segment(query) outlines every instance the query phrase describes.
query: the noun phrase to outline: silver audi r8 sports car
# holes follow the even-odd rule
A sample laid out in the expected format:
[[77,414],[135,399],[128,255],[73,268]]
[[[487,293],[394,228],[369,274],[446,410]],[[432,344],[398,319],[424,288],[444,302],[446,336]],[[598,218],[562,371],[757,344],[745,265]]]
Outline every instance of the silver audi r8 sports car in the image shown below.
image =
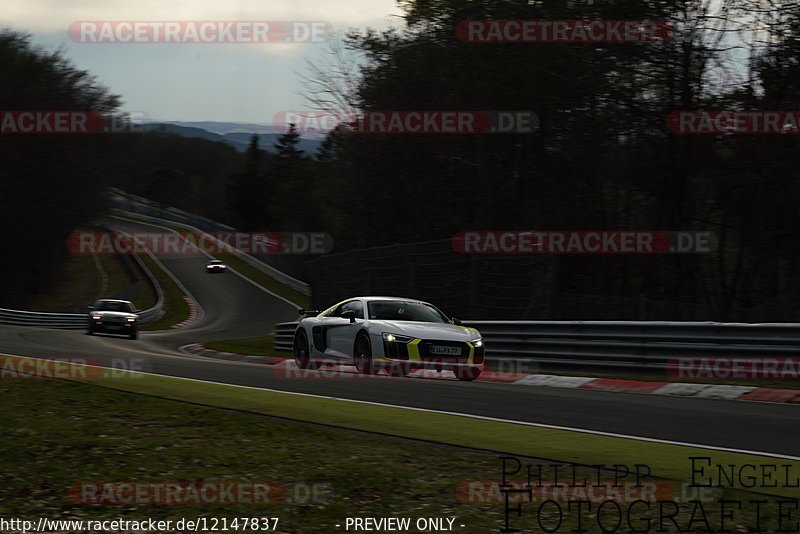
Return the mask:
[[460,326],[457,320],[451,320],[434,306],[419,300],[394,297],[357,297],[339,303],[320,313],[300,310],[301,315],[308,315],[299,323],[294,336],[293,349],[296,365],[303,369],[315,369],[321,362],[355,366],[361,374],[376,374],[384,369],[391,375],[404,376],[414,369],[452,370],[460,380],[476,380],[484,368],[484,344],[477,329]]
[[137,311],[132,302],[123,300],[107,299],[102,299],[95,302],[93,306],[88,307],[89,315],[87,329],[87,334],[91,335],[98,332],[126,335],[132,339],[136,339],[138,335],[138,318]]

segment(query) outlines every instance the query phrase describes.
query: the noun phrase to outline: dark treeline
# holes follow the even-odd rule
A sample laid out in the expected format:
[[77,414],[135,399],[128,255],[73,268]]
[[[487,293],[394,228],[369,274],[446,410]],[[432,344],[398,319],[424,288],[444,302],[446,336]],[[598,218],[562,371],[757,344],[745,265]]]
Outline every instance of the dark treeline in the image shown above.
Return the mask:
[[[6,297],[0,302],[13,302],[21,295],[45,291],[50,288],[67,254],[65,243],[66,237],[76,225],[91,219],[91,214],[107,211],[107,179],[103,172],[98,144],[78,135],[26,135],[0,134],[0,220],[2,248],[0,264],[0,296]],[[0,31],[0,67],[2,79],[0,86],[0,110],[90,110],[109,113],[118,107],[119,100],[89,74],[76,68],[59,53],[48,53],[33,46],[28,36],[10,31]]]
[[[585,302],[602,302],[604,296],[628,300],[679,301],[699,305],[793,309],[797,301],[799,172],[794,162],[798,135],[682,135],[670,133],[666,121],[671,112],[686,110],[797,110],[800,97],[800,6],[793,1],[731,0],[620,0],[521,2],[517,0],[407,0],[403,29],[349,35],[330,65],[315,65],[309,77],[309,101],[318,109],[399,110],[533,110],[541,120],[532,134],[458,135],[374,135],[330,134],[317,154],[306,154],[296,148],[296,132],[285,134],[276,148],[252,145],[245,155],[218,143],[160,135],[100,136],[94,141],[43,138],[0,139],[2,203],[6,226],[37,234],[6,237],[17,251],[37,242],[37,253],[2,267],[4,276],[15,273],[35,287],[47,273],[27,274],[34,258],[57,257],[61,236],[105,207],[104,187],[111,185],[245,229],[326,231],[334,236],[335,251],[446,238],[462,230],[690,230],[715,232],[721,245],[716,253],[699,255],[561,256],[558,264],[558,291],[594,297]],[[673,40],[656,44],[472,44],[456,39],[456,24],[469,19],[652,19],[669,21],[676,28]],[[83,73],[83,81],[54,93],[39,68],[24,65],[51,65],[54,75],[76,80],[58,69],[78,72],[56,54],[37,53],[18,35],[6,33],[0,44],[5,77],[20,81],[0,86],[3,109],[56,105],[61,109],[114,109],[117,99]],[[790,311],[780,311],[784,320],[799,319]],[[624,310],[616,316],[635,318],[635,310]]]
[[[799,261],[797,239],[800,234],[797,135],[682,135],[670,133],[666,122],[670,112],[685,110],[797,110],[800,97],[800,5],[795,2],[637,0],[553,2],[420,0],[404,2],[406,28],[397,31],[351,35],[345,45],[366,57],[354,91],[320,67],[312,99],[320,103],[345,101],[362,110],[534,110],[542,121],[537,133],[524,135],[339,135],[329,140],[321,184],[327,202],[320,205],[328,231],[333,232],[338,249],[446,238],[463,229],[592,230],[596,229],[697,230],[715,231],[721,243],[717,253],[699,255],[561,256],[558,291],[593,296],[591,307],[603,302],[603,296],[630,299],[632,309],[615,313],[617,317],[636,318],[636,299],[683,301],[700,306],[773,307],[797,320]],[[653,19],[670,21],[675,29],[674,39],[660,44],[475,44],[458,41],[454,29],[459,21],[470,19]]]
[[[0,133],[0,221],[3,230],[0,234],[0,307],[24,306],[31,297],[49,294],[58,283],[67,257],[67,237],[75,228],[88,227],[108,213],[110,208],[108,189],[113,186],[156,200],[166,206],[174,206],[242,227],[256,227],[268,222],[264,216],[249,220],[241,199],[266,200],[269,189],[255,196],[241,188],[243,177],[252,174],[262,177],[269,172],[274,156],[258,148],[258,164],[252,165],[253,158],[221,143],[153,132],[149,133],[39,134]],[[121,101],[89,73],[74,66],[61,51],[49,52],[33,44],[29,35],[8,29],[0,31],[0,111],[92,111],[108,115],[117,114]],[[259,213],[264,215],[268,210],[260,206]]]

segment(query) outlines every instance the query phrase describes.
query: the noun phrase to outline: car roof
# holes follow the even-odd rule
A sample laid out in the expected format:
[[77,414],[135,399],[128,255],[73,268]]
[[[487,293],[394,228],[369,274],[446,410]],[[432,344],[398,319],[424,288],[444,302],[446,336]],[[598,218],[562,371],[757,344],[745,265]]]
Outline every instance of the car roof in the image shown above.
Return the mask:
[[428,302],[417,299],[403,297],[381,296],[358,296],[342,300],[320,312],[320,315],[325,313],[347,302],[358,300],[363,301],[367,303],[377,301],[386,301],[413,302],[431,306],[438,310],[434,305]]
[[[370,301],[387,300],[394,301],[411,302],[415,302],[425,304],[429,304],[428,302],[417,299],[404,297],[380,296],[365,296],[361,297],[355,297],[352,299],[361,299],[368,302]],[[347,300],[352,300],[351,298]]]
[[222,260],[216,259],[211,259],[213,260],[209,260],[209,263],[222,263]]

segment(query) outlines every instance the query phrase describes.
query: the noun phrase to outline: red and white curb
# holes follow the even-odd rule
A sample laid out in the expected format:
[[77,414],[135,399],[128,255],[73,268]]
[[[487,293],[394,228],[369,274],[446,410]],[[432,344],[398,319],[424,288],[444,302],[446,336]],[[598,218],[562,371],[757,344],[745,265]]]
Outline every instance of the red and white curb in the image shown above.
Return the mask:
[[205,348],[203,344],[189,344],[179,348],[180,352],[206,357],[231,361],[242,361],[250,363],[257,363],[273,365],[280,363],[285,362],[286,358],[281,358],[262,356],[244,355],[217,351]]
[[199,315],[198,308],[193,300],[187,296],[183,296],[189,307],[189,315],[187,319],[183,321],[172,326],[171,328],[179,328],[188,326],[195,323],[198,319]]
[[[626,380],[618,379],[502,372],[485,370],[476,381],[481,382],[503,383],[524,386],[582,389],[661,395],[669,396],[787,403],[800,405],[800,389],[787,389],[747,386]],[[205,348],[203,344],[191,344],[180,348],[181,352],[218,359],[271,365],[276,376],[291,379],[361,378],[372,379],[377,377],[359,375],[354,366],[334,365],[326,365],[318,370],[299,370],[292,359],[276,357],[244,355],[217,351]],[[456,379],[452,371],[416,370],[409,373],[408,377],[432,379]]]

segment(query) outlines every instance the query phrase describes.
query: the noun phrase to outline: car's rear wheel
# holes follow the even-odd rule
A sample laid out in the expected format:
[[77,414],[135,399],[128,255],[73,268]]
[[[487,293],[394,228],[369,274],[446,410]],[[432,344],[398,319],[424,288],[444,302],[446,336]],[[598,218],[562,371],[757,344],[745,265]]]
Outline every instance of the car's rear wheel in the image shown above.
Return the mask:
[[467,368],[460,368],[455,371],[456,376],[459,380],[466,381],[471,381],[475,380],[481,375],[482,369],[475,367],[469,367]]
[[366,335],[362,334],[357,337],[355,345],[354,364],[360,374],[371,375],[376,375],[380,370],[380,366],[378,368],[373,360],[370,340]]
[[305,331],[300,330],[295,336],[293,344],[293,350],[295,363],[299,369],[316,369],[317,367],[316,363],[311,359],[308,341]]

